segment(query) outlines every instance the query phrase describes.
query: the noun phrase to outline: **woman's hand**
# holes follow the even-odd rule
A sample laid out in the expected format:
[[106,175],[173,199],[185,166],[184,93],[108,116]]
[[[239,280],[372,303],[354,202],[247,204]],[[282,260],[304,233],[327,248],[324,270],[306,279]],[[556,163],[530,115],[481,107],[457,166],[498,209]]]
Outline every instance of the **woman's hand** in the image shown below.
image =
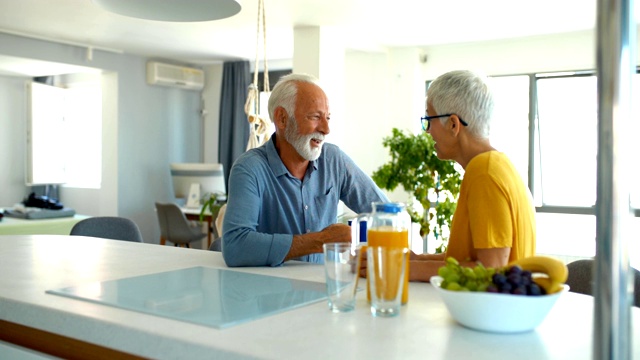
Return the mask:
[[367,275],[367,246],[363,246],[358,249],[359,253],[358,260],[358,273],[360,277],[366,277]]

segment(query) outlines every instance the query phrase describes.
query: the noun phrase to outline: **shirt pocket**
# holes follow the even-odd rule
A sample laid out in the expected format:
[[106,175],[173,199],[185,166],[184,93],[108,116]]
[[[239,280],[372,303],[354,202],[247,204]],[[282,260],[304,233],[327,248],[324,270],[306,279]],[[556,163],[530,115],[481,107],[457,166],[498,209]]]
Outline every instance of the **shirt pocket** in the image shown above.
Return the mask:
[[337,207],[339,199],[338,193],[333,186],[325,191],[324,194],[317,195],[315,198],[316,210],[319,220],[323,223],[321,226],[322,228],[331,224],[335,222],[337,218]]

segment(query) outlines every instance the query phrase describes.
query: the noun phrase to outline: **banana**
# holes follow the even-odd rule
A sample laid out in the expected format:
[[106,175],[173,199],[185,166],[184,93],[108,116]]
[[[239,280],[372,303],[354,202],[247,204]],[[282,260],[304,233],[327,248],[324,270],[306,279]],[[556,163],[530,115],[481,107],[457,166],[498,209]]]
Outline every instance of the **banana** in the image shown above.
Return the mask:
[[527,270],[533,273],[541,273],[547,275],[547,277],[540,277],[533,280],[538,284],[544,288],[548,294],[554,293],[563,289],[562,285],[566,282],[568,275],[568,268],[563,262],[554,258],[545,256],[533,256],[517,260],[509,264],[511,266],[515,265],[520,266],[523,270]]
[[546,294],[552,294],[561,291],[563,288],[562,283],[554,282],[552,282],[550,278],[545,276],[538,276],[533,278],[533,281],[542,288],[544,289]]

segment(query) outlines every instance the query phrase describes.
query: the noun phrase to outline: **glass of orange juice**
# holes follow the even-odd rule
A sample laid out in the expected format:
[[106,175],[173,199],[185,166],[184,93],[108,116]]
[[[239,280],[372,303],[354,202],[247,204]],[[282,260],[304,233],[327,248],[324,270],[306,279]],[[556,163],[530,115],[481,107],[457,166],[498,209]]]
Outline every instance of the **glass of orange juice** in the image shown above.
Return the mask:
[[[406,205],[403,203],[390,203],[374,202],[372,205],[372,213],[362,214],[352,221],[352,238],[355,246],[358,242],[360,238],[359,234],[360,226],[354,226],[362,221],[366,221],[367,225],[367,245],[361,247],[361,253],[366,254],[366,248],[376,246],[388,248],[410,248],[409,237],[409,230],[411,226],[411,220],[406,210]],[[407,304],[408,297],[409,261],[405,261],[402,297],[402,304]],[[368,300],[371,301],[369,281],[367,284],[367,290]]]
[[406,265],[409,260],[409,249],[404,247],[372,246],[367,246],[367,265],[368,283],[370,287],[371,305],[371,314],[377,317],[390,317],[399,315],[403,291],[403,286],[406,273]]

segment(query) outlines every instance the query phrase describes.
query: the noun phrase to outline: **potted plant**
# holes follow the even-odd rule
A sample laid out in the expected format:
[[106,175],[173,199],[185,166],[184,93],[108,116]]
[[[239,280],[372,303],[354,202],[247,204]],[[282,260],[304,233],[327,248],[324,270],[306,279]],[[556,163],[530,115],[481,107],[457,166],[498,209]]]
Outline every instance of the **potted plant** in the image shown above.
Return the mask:
[[393,192],[399,184],[414,197],[421,206],[418,210],[412,202],[407,208],[413,222],[420,224],[420,235],[424,237],[431,233],[433,224],[435,238],[440,240],[440,244],[436,248],[436,252],[445,252],[448,236],[448,232],[456,205],[461,183],[461,174],[456,165],[453,161],[444,161],[437,158],[433,139],[427,134],[423,132],[416,135],[406,134],[397,128],[393,128],[392,135],[383,139],[383,146],[389,148],[391,160],[373,173],[372,178],[379,187]]

